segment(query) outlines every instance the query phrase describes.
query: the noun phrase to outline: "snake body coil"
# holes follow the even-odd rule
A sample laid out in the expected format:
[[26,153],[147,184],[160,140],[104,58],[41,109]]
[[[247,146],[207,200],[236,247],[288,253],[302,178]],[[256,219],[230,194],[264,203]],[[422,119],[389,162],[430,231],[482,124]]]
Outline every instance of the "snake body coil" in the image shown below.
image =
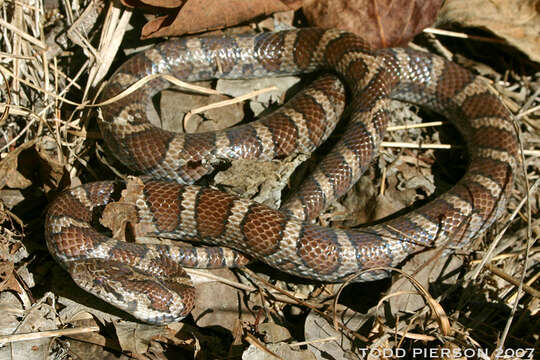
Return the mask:
[[[455,64],[434,55],[398,48],[373,51],[356,35],[335,30],[304,29],[300,30],[246,35],[201,37],[168,41],[131,58],[113,76],[102,95],[103,99],[111,98],[144,76],[159,73],[168,73],[187,81],[221,78],[247,78],[328,70],[335,73],[345,82],[350,94],[350,119],[344,135],[299,189],[279,211],[211,189],[188,185],[209,172],[224,159],[253,158],[271,159],[295,152],[311,152],[330,135],[322,119],[326,116],[333,127],[343,110],[345,97],[343,88],[334,76],[324,76],[276,114],[254,123],[214,133],[176,134],[155,127],[151,122],[151,96],[169,85],[159,77],[127,97],[102,107],[101,131],[112,153],[133,170],[157,178],[136,186],[132,200],[140,230],[146,234],[198,240],[231,248],[288,273],[324,281],[338,281],[353,273],[378,266],[396,266],[412,253],[439,244],[462,245],[485,230],[503,213],[511,190],[518,148],[511,115],[483,81]],[[61,194],[50,207],[46,221],[46,235],[49,251],[69,272],[79,286],[147,322],[160,323],[179,320],[188,314],[194,304],[194,291],[181,265],[207,267],[237,264],[243,260],[237,252],[220,248],[198,248],[128,243],[111,239],[97,232],[90,225],[94,209],[113,201],[121,186],[110,181],[83,185]],[[356,230],[331,229],[308,223],[334,199],[343,195],[355,183],[374,157],[388,121],[388,103],[391,98],[416,103],[445,115],[462,132],[468,146],[470,163],[466,174],[452,189],[424,206],[387,222]],[[359,280],[366,281],[387,276],[382,270],[362,273]]]

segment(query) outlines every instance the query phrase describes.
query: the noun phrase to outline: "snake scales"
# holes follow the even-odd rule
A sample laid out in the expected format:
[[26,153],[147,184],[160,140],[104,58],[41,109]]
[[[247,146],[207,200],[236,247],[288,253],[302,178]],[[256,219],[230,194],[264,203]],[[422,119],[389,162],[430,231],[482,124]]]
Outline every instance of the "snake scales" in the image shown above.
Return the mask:
[[[168,73],[187,81],[221,78],[248,78],[329,70],[343,79],[350,93],[350,118],[344,135],[312,174],[279,211],[211,189],[188,185],[211,171],[225,159],[282,157],[292,152],[311,152],[330,134],[324,122],[334,125],[343,110],[344,89],[333,75],[324,76],[277,113],[257,122],[214,133],[174,134],[152,125],[151,97],[169,85],[159,77],[123,99],[102,107],[101,131],[111,152],[133,170],[160,180],[147,180],[137,186],[128,202],[135,209],[139,232],[204,242],[234,249],[138,244],[114,240],[100,233],[90,225],[96,209],[117,199],[124,185],[114,182],[90,183],[64,192],[51,205],[46,216],[46,238],[49,251],[82,288],[144,321],[154,323],[177,321],[189,313],[194,303],[194,290],[181,265],[211,267],[243,263],[242,253],[288,273],[324,281],[338,281],[353,273],[378,266],[396,266],[412,253],[441,244],[462,245],[485,230],[503,213],[512,186],[517,160],[517,141],[510,114],[484,82],[459,66],[434,55],[398,48],[372,51],[359,36],[335,30],[304,29],[284,32],[192,38],[167,41],[131,58],[119,68],[105,89],[101,99],[109,99],[146,75]],[[416,103],[443,114],[458,128],[465,138],[471,156],[467,173],[452,189],[420,208],[381,224],[354,230],[331,229],[309,223],[330,201],[343,195],[358,179],[375,155],[388,121],[387,106],[390,98]],[[367,281],[387,276],[383,270],[362,273],[358,280]]]

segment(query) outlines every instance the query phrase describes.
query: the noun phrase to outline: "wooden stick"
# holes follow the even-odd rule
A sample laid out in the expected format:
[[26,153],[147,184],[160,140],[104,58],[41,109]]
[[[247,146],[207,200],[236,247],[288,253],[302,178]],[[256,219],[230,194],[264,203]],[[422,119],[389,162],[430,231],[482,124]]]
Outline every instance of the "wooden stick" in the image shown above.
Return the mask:
[[91,327],[70,328],[54,330],[39,332],[27,333],[19,334],[5,335],[0,336],[0,344],[4,344],[10,342],[25,341],[51,337],[63,336],[68,335],[84,333],[95,332],[99,331],[99,326],[89,326]]

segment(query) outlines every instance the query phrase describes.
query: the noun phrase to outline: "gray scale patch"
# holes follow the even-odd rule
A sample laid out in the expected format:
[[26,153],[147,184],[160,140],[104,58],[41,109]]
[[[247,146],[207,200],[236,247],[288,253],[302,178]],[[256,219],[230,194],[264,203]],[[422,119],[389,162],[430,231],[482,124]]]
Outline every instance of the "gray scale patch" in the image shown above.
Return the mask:
[[299,153],[311,153],[315,147],[309,136],[309,130],[306,123],[306,120],[302,114],[294,110],[289,108],[284,110],[283,113],[291,119],[296,125],[298,131],[297,144],[297,148]]
[[292,31],[286,33],[284,37],[284,51],[282,52],[282,56],[280,60],[280,69],[282,73],[298,73],[298,67],[294,61],[293,52],[294,50],[298,32],[296,31]]
[[506,119],[502,119],[498,117],[482,117],[473,119],[469,123],[471,127],[475,128],[475,129],[483,127],[491,127],[506,131],[510,133],[516,133],[512,122]]
[[230,239],[230,243],[242,249],[246,248],[245,244],[243,240],[244,236],[241,229],[241,225],[252,203],[248,200],[242,199],[235,199],[230,210],[230,215],[226,223],[226,227],[223,238]]
[[347,147],[344,143],[341,142],[335,147],[335,151],[339,152],[341,156],[350,170],[352,177],[352,185],[358,180],[362,173],[361,169],[360,158],[356,155],[354,151]]
[[463,104],[465,100],[471,96],[480,94],[484,93],[489,89],[485,84],[480,78],[476,78],[464,87],[454,98],[456,103],[459,105]]
[[312,174],[312,178],[314,179],[323,195],[326,205],[335,198],[334,189],[333,184],[325,173],[318,167]]
[[86,191],[83,187],[79,186],[70,190],[70,194],[74,197],[87,209],[93,209],[94,205],[90,200],[88,197],[88,193]]
[[287,203],[283,205],[282,210],[284,209],[290,212],[293,217],[300,220],[305,220],[304,205],[302,202],[299,198],[294,198],[294,200],[292,201],[287,201]]
[[236,252],[231,249],[226,247],[222,247],[221,249],[223,257],[222,261],[223,261],[225,267],[229,268],[233,267],[237,265],[235,260],[236,258]]
[[512,169],[515,169],[517,165],[516,161],[517,161],[515,157],[510,153],[506,151],[493,149],[482,148],[475,151],[475,155],[479,156],[479,157],[491,159],[506,163],[510,165]]
[[274,253],[265,257],[265,262],[277,264],[281,262],[285,262],[286,264],[293,263],[298,263],[299,261],[298,257],[296,253],[297,243],[300,236],[300,233],[303,227],[301,222],[294,220],[289,220],[286,224],[282,232],[282,237],[279,243],[278,250]]
[[325,51],[330,41],[331,41],[339,37],[342,31],[335,29],[330,29],[332,30],[325,31],[323,35],[318,44],[317,48],[313,51],[312,62],[319,63],[319,62],[324,63],[325,59],[324,60]]
[[356,257],[356,250],[350,240],[349,237],[345,231],[337,229],[335,229],[336,237],[337,241],[339,245],[340,257],[340,265],[337,271],[339,278],[360,270]]
[[198,187],[190,186],[186,186],[182,194],[181,206],[183,210],[181,211],[180,216],[183,230],[186,235],[191,236],[197,236],[197,222],[195,210],[196,199],[199,192],[200,191]]
[[264,125],[264,124],[260,122],[256,122],[251,125],[255,131],[260,144],[262,153],[259,159],[262,160],[272,160],[275,156],[273,137],[273,135],[269,128]]
[[200,268],[207,268],[210,260],[207,248],[204,248],[198,247],[194,250],[196,251],[197,263],[197,267]]
[[500,195],[503,190],[499,185],[498,183],[487,177],[480,174],[472,174],[468,176],[466,174],[466,179],[469,179],[474,182],[479,184],[490,192],[490,195],[495,199],[499,198]]
[[51,234],[59,234],[67,228],[72,227],[86,228],[90,228],[90,224],[75,219],[68,216],[59,216],[61,217],[56,217],[51,221],[49,223],[49,227],[51,231]]

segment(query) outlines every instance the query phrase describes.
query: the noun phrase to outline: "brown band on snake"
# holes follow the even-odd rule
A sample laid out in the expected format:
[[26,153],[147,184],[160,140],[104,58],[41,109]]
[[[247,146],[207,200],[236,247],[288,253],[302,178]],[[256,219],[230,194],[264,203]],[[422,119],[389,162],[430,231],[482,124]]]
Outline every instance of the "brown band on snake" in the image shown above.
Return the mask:
[[[245,260],[240,253],[259,259],[285,272],[322,281],[339,281],[356,272],[378,266],[396,266],[410,254],[428,247],[449,244],[463,246],[486,229],[503,214],[512,185],[518,147],[510,113],[482,80],[456,65],[436,56],[407,49],[390,49],[371,51],[360,37],[335,30],[307,29],[254,35],[217,36],[168,41],[131,58],[113,76],[104,92],[103,99],[113,97],[135,81],[149,74],[167,72],[188,81],[222,78],[245,78],[308,72],[318,69],[330,69],[344,80],[351,94],[350,119],[343,136],[301,187],[284,206],[282,212],[211,189],[153,180],[140,184],[130,204],[135,210],[142,235],[158,235],[187,240],[200,240],[236,250],[124,243],[97,233],[91,226],[91,215],[96,207],[114,201],[115,184],[110,183],[91,183],[65,192],[50,206],[46,221],[46,234],[49,250],[81,287],[147,322],[160,323],[179,320],[189,312],[194,302],[194,291],[179,264],[201,266],[235,265]],[[124,163],[135,170],[163,179],[192,182],[211,171],[215,165],[226,159],[283,157],[292,152],[310,152],[327,138],[331,130],[326,129],[320,116],[328,117],[332,128],[343,110],[344,90],[334,77],[324,77],[276,114],[254,123],[216,133],[176,134],[155,128],[151,123],[151,96],[169,85],[158,78],[122,100],[102,107],[101,131],[110,149]],[[422,207],[384,223],[355,230],[325,228],[303,221],[312,219],[334,199],[342,195],[353,185],[375,156],[388,120],[387,106],[390,98],[416,103],[445,115],[464,136],[470,155],[470,165],[465,175],[452,189]],[[366,281],[388,276],[383,270],[361,273],[356,281]]]

